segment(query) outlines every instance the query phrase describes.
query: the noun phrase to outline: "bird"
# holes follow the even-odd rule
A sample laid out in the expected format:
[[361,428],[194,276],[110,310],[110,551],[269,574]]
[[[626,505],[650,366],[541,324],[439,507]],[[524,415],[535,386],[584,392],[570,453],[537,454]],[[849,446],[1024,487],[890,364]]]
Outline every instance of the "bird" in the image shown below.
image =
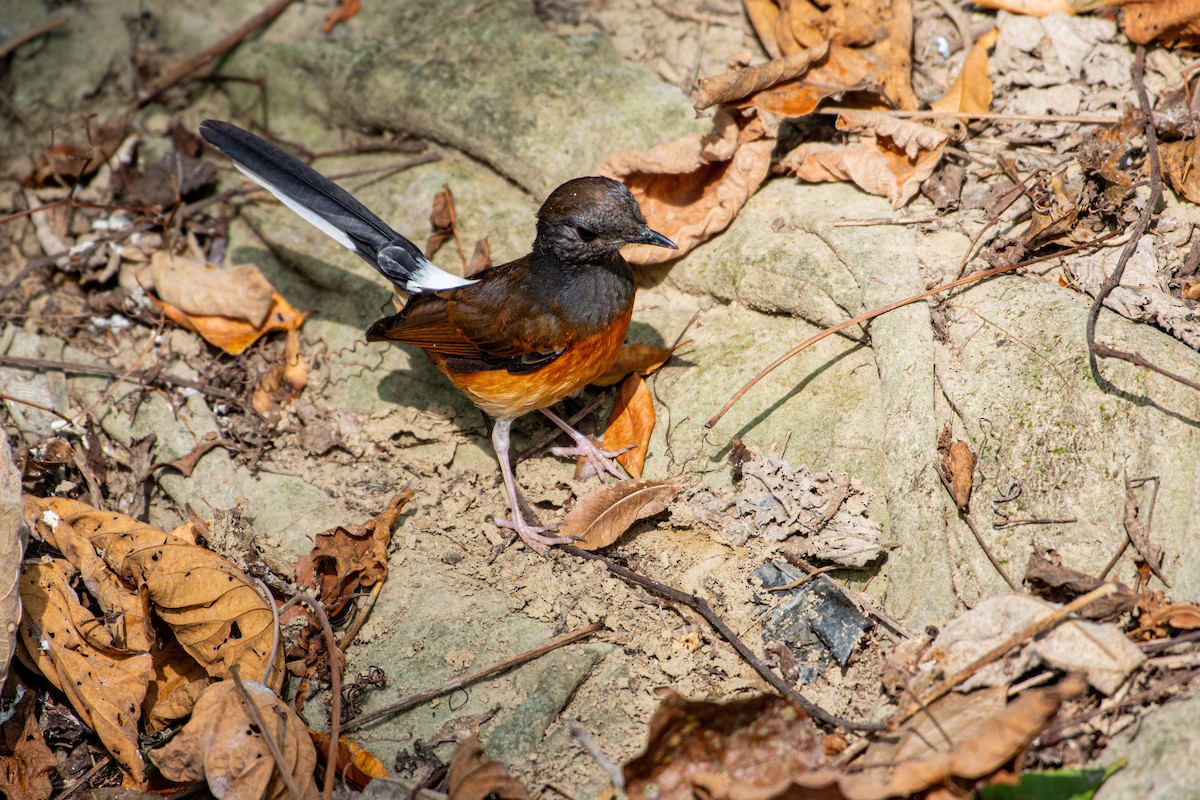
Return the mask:
[[494,421],[491,434],[512,518],[492,518],[499,527],[513,530],[533,551],[545,557],[549,546],[570,543],[571,537],[555,536],[557,525],[533,525],[525,518],[510,456],[510,433],[514,419],[538,410],[571,437],[575,447],[551,448],[557,456],[584,456],[599,475],[625,476],[612,460],[621,453],[604,450],[549,409],[551,405],[574,394],[604,373],[614,360],[630,325],[636,288],[633,271],[618,250],[628,243],[678,249],[674,242],[650,228],[635,197],[622,182],[594,175],[569,180],[553,190],[539,209],[530,253],[467,279],[438,268],[415,246],[342,188],[279,147],[226,121],[206,120],[199,126],[202,138],[234,162],[235,167],[307,221],[371,265],[407,298],[401,310],[372,324],[365,333],[368,341],[393,341],[421,347],[441,373]]

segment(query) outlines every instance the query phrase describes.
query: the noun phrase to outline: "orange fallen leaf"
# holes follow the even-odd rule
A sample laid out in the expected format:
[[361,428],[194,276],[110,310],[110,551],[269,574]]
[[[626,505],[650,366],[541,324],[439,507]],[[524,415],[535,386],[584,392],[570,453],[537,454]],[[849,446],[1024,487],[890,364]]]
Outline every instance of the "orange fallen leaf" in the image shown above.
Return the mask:
[[582,538],[576,544],[580,549],[594,550],[611,544],[637,521],[664,511],[678,490],[677,486],[669,481],[646,479],[629,479],[594,489],[583,496],[566,516],[558,531],[564,536]]
[[[317,800],[319,795],[314,778],[316,753],[306,728],[295,712],[268,688],[253,681],[241,682],[262,723],[261,729],[243,706],[243,700],[232,680],[225,680],[208,687],[197,700],[191,718],[169,743],[147,754],[167,779],[177,782],[205,781],[216,797],[284,800],[291,795],[278,770],[287,769],[299,789],[300,797],[290,800]],[[264,738],[269,736],[282,754],[282,764],[277,765]]]
[[491,760],[484,754],[478,736],[471,736],[457,746],[451,758],[448,779],[448,800],[528,800],[530,795],[524,785],[510,774],[503,764]]
[[1118,2],[1121,7],[1121,20],[1122,28],[1133,43],[1145,45],[1154,42],[1172,47],[1192,46],[1200,42],[1200,0],[1173,0],[1133,1]]
[[939,449],[941,453],[941,469],[943,476],[950,485],[952,497],[958,509],[964,512],[968,509],[973,480],[974,468],[978,459],[966,443],[960,440],[957,440],[945,447],[939,440]]
[[299,397],[307,382],[307,369],[300,350],[300,339],[297,320],[296,324],[288,327],[284,350],[281,361],[273,364],[256,387],[252,395],[251,404],[256,413],[265,418],[282,406],[290,403]]
[[1200,203],[1200,164],[1197,164],[1195,138],[1161,143],[1159,149],[1161,166],[1164,174],[1173,190],[1192,203]]
[[993,95],[993,85],[988,73],[989,66],[988,53],[995,44],[999,34],[999,28],[994,28],[978,39],[967,56],[957,76],[945,95],[930,104],[932,109],[940,111],[958,111],[970,113],[984,113],[989,111]]
[[341,0],[340,5],[332,11],[327,14],[322,27],[324,33],[330,33],[335,26],[339,23],[350,19],[359,13],[361,9],[361,0]]
[[624,256],[631,264],[644,265],[660,263],[680,257],[726,228],[768,174],[774,141],[755,114],[722,108],[714,116],[712,133],[694,134],[655,147],[643,154],[624,152],[612,154],[596,169],[597,174],[614,178],[626,184],[638,200],[650,226],[672,239],[680,247],[677,251],[645,245],[634,245],[625,249]]
[[283,331],[300,324],[308,313],[300,313],[281,295],[276,292],[272,296],[272,305],[263,323],[257,327],[245,321],[222,316],[190,315],[174,306],[155,299],[156,305],[169,320],[186,329],[197,333],[210,343],[220,348],[231,355],[238,355],[267,333]]
[[616,459],[634,479],[640,477],[648,451],[649,441],[656,419],[651,393],[643,378],[635,373],[628,377],[622,385],[610,414],[603,438],[605,450],[617,451],[633,446]]
[[603,387],[613,385],[632,373],[647,376],[657,371],[672,354],[673,350],[640,343],[633,343],[621,347],[614,362],[600,377],[593,381],[593,385]]
[[[361,791],[373,778],[387,778],[387,769],[380,760],[353,741],[345,737],[339,737],[335,767],[338,777]],[[323,756],[328,752],[329,732],[320,732],[309,729],[308,732],[318,753]],[[323,764],[324,768],[328,768],[328,764]]]

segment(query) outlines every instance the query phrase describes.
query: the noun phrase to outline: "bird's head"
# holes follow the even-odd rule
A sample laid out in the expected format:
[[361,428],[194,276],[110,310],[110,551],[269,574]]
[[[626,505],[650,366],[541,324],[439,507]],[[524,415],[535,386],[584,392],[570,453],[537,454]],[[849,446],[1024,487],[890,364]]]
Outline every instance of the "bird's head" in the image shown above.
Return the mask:
[[677,249],[676,245],[663,235],[649,228],[635,198],[625,185],[613,179],[602,177],[583,177],[568,181],[553,191],[539,210],[535,250],[569,262],[590,263],[610,255],[626,244],[646,244]]

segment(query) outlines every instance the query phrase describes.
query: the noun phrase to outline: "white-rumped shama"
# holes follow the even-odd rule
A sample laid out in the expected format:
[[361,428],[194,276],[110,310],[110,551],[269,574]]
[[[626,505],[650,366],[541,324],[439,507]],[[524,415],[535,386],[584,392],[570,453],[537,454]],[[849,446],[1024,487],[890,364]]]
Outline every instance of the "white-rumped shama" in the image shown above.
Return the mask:
[[509,455],[509,435],[513,419],[538,409],[573,438],[576,447],[553,449],[558,456],[585,456],[601,476],[606,471],[623,476],[611,459],[618,454],[602,450],[547,407],[582,389],[608,369],[624,340],[630,322],[636,286],[632,270],[618,251],[624,244],[637,243],[676,248],[668,238],[650,229],[633,195],[622,183],[601,176],[572,179],[553,191],[538,212],[536,233],[530,254],[465,279],[438,268],[411,243],[336,184],[272,144],[229,123],[207,119],[199,129],[204,139],[234,161],[239,169],[312,224],[372,265],[408,298],[402,310],[369,326],[367,340],[390,340],[420,346],[449,380],[495,421],[492,437],[512,513],[512,520],[496,519],[498,525],[513,529],[535,551],[544,555],[547,546],[571,541],[551,534],[554,528],[531,525],[524,519]]

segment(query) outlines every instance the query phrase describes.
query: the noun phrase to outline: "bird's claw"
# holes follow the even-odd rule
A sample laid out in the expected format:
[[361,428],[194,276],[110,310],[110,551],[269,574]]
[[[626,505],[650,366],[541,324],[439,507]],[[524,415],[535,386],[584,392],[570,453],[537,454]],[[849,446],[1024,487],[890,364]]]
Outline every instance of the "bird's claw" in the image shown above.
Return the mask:
[[630,477],[615,460],[619,456],[633,449],[635,445],[629,445],[617,450],[608,450],[604,449],[586,437],[575,438],[576,445],[572,447],[551,447],[550,452],[555,455],[562,457],[582,457],[586,458],[591,469],[597,476],[602,476],[607,472],[620,480]]
[[529,525],[517,514],[514,520],[496,517],[492,521],[499,527],[512,530],[518,534],[528,547],[538,554],[545,557],[548,553],[548,546],[563,544],[570,544],[576,540],[572,537],[545,536],[544,534],[557,530],[557,524],[546,526]]

